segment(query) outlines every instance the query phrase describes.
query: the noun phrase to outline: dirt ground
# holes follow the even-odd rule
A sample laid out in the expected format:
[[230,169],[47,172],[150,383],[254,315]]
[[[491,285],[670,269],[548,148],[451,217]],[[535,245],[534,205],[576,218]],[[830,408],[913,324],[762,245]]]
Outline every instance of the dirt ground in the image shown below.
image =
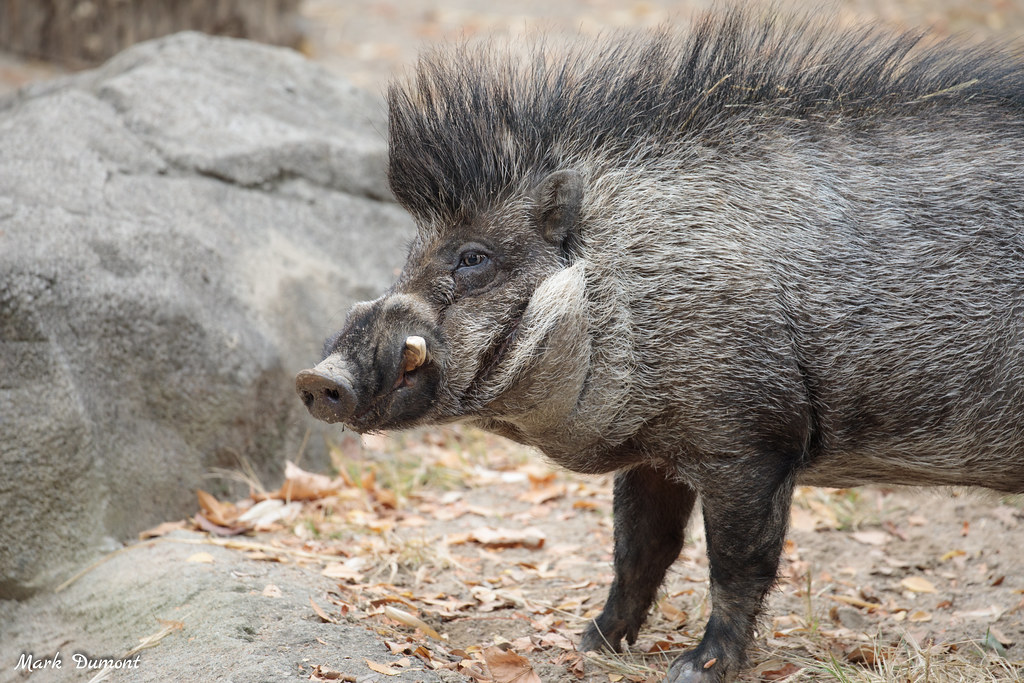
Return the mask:
[[[516,683],[655,683],[677,653],[697,643],[708,615],[706,550],[700,520],[692,520],[684,553],[674,565],[637,642],[620,656],[580,653],[574,648],[587,621],[599,613],[612,578],[611,480],[554,471],[527,449],[471,429],[448,429],[361,438],[339,431],[332,447],[333,477],[289,465],[286,484],[267,493],[252,479],[253,496],[235,503],[201,495],[195,516],[163,525],[78,573],[57,591],[24,602],[0,601],[0,681],[266,681],[305,680]],[[742,681],[821,681],[886,683],[1024,680],[1024,550],[1019,543],[1024,517],[1021,500],[998,500],[978,493],[800,489],[796,498],[778,586],[772,594]],[[80,671],[72,659],[79,654],[137,663],[131,670]],[[63,658],[64,667],[29,670],[19,663],[26,656]]]
[[[339,477],[332,480],[296,470],[282,494],[309,498],[289,519],[271,521],[255,538],[279,546],[338,557],[336,561],[307,565],[307,570],[338,580],[337,588],[317,597],[330,619],[362,624],[382,634],[395,654],[405,654],[435,670],[462,674],[459,680],[528,681],[531,670],[541,682],[657,681],[674,656],[699,640],[708,613],[706,548],[699,519],[691,523],[686,550],[673,567],[637,643],[620,656],[583,655],[574,649],[586,621],[598,614],[612,578],[611,480],[607,477],[582,477],[550,469],[529,450],[469,428],[358,438],[346,434],[332,451]],[[1024,500],[1000,500],[979,493],[873,489],[831,490],[804,488],[798,491],[779,584],[772,594],[748,672],[739,680],[840,681],[1015,681],[1024,679],[1024,548],[1013,542],[1024,530]],[[494,645],[520,663],[517,675],[505,678],[493,668]],[[230,521],[255,501],[244,501],[241,508],[213,511]]]

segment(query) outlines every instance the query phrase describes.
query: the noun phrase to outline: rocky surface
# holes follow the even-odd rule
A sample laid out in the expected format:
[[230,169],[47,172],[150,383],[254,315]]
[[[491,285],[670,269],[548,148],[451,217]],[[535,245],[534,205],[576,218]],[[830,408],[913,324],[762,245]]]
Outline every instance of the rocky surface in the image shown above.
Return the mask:
[[[253,682],[308,679],[316,669],[348,676],[339,680],[362,681],[384,680],[409,682],[444,680],[415,660],[387,675],[373,672],[366,662],[388,666],[402,659],[390,653],[379,636],[359,625],[347,624],[322,596],[337,582],[291,564],[251,560],[238,550],[206,544],[198,533],[176,532],[171,536],[146,542],[124,550],[59,593],[21,603],[0,601],[0,681],[87,681],[99,672],[100,660],[115,660],[108,680],[148,682],[195,681]],[[326,623],[314,612],[311,600],[333,618],[342,623]],[[151,647],[135,650],[145,638]]]
[[0,101],[0,463],[6,474],[0,482],[0,598],[21,598],[66,576],[68,562],[85,559],[146,527],[194,510],[194,488],[224,488],[204,477],[213,469],[248,463],[269,486],[287,457],[296,458],[308,432],[307,463],[323,462],[324,440],[293,392],[293,375],[317,356],[323,338],[353,301],[373,296],[391,281],[412,228],[404,213],[387,199],[380,103],[290,51],[190,33],[136,46],[97,70],[28,87]]

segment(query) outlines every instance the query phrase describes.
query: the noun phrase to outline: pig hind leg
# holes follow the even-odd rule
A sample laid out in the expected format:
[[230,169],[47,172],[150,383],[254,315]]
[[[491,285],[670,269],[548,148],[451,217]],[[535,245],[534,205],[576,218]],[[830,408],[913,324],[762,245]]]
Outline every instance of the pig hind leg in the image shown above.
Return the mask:
[[618,652],[623,636],[630,644],[634,643],[669,566],[676,560],[683,545],[685,529],[697,495],[689,486],[669,479],[666,472],[646,466],[637,466],[616,474],[614,490],[615,576],[603,612],[585,629],[580,650],[610,649]]

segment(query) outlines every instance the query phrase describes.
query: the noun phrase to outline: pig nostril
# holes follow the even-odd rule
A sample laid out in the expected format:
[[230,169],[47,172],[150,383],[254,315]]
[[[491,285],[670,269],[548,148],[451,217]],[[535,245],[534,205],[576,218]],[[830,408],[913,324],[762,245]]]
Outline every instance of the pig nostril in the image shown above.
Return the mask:
[[349,418],[355,408],[357,398],[354,391],[346,378],[315,369],[301,371],[296,377],[296,390],[302,402],[313,416],[330,423],[341,422]]

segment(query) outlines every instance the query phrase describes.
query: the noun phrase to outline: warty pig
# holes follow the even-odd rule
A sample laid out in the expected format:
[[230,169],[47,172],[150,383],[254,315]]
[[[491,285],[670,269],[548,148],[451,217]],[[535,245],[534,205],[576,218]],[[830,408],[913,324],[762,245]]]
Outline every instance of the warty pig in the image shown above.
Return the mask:
[[326,343],[323,362],[297,377],[297,390],[314,416],[364,432],[463,420],[537,448],[562,467],[585,473],[615,472],[615,578],[603,612],[587,629],[581,647],[618,649],[622,639],[633,642],[667,569],[678,556],[692,507],[699,499],[706,524],[712,611],[701,643],[674,661],[667,679],[671,682],[728,680],[742,667],[765,596],[775,580],[795,484],[846,487],[869,483],[978,486],[1009,493],[1024,493],[1024,66],[1012,56],[945,43],[923,46],[921,37],[734,10],[706,16],[684,35],[668,31],[608,39],[554,53],[538,46],[525,60],[491,45],[459,46],[426,54],[408,79],[389,88],[390,185],[419,226],[403,272],[385,296],[353,307],[342,330]]

